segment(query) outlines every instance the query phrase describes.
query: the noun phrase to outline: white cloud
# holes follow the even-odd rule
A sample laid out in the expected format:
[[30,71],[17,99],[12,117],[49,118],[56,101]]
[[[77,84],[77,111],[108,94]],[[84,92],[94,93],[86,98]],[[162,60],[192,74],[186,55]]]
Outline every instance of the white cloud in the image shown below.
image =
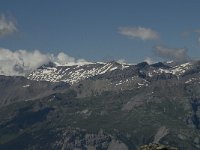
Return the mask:
[[160,57],[164,59],[178,61],[188,61],[190,59],[188,55],[187,54],[187,49],[183,48],[170,48],[162,46],[155,46],[154,49],[155,54]]
[[53,55],[55,54],[51,54],[51,60],[54,62],[58,63],[59,65],[63,65],[67,63],[74,62],[75,62],[75,58],[71,57],[66,54],[62,52],[61,52],[56,56]]
[[144,61],[148,63],[149,64],[154,64],[155,62],[152,58],[148,57],[146,57]]
[[6,18],[7,17],[3,14],[1,14],[0,17],[0,37],[3,37],[11,34],[17,31],[17,28],[15,23],[12,19]]
[[56,56],[53,54],[51,54],[50,60],[58,65],[62,65],[61,66],[65,65],[69,66],[74,65],[82,65],[92,63],[87,61],[86,60],[81,58],[82,59],[75,59],[75,58],[68,55],[62,52],[61,52]]
[[57,55],[51,54],[45,54],[41,52],[38,50],[31,51],[23,50],[12,51],[8,49],[0,48],[0,74],[3,75],[24,75],[30,72],[44,64],[51,62],[49,61],[54,62],[58,65],[70,65],[83,64],[90,63],[85,60],[83,59],[77,59],[73,58],[62,52]]
[[119,29],[119,33],[123,35],[127,36],[131,38],[138,38],[144,40],[154,40],[159,38],[159,36],[157,32],[149,28],[140,27],[140,26],[138,27],[120,27]]
[[121,64],[126,64],[126,60],[124,59],[120,59],[116,61]]

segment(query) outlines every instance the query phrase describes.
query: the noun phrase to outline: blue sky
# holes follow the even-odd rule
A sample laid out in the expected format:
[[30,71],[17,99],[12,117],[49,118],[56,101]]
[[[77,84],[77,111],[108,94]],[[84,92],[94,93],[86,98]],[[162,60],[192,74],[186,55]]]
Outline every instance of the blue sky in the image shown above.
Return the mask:
[[[62,51],[71,56],[78,58],[83,58],[90,61],[101,61],[115,59],[115,60],[124,59],[128,62],[133,63],[142,61],[148,57],[154,60],[177,59],[172,55],[185,55],[179,59],[187,57],[199,58],[200,54],[200,40],[198,41],[200,34],[200,1],[196,0],[120,0],[19,0],[15,1],[11,0],[1,0],[0,9],[0,13],[8,20],[12,21],[16,28],[12,34],[0,36],[0,47],[9,49],[13,51],[20,49],[24,49],[30,51],[37,49],[44,53],[58,53]],[[155,49],[159,46],[160,49]]]

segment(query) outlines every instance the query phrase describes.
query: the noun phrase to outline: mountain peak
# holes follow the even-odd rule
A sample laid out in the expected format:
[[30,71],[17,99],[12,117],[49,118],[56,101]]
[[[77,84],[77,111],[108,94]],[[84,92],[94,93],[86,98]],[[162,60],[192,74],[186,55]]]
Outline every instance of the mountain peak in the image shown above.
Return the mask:
[[48,67],[52,68],[58,66],[53,62],[49,62],[48,64],[44,64],[37,69],[43,69]]
[[138,63],[136,66],[140,68],[144,68],[149,66],[150,65],[146,62],[140,62],[142,63]]
[[157,68],[169,69],[170,67],[170,66],[163,64],[165,63],[159,62],[154,64],[153,64],[150,66]]

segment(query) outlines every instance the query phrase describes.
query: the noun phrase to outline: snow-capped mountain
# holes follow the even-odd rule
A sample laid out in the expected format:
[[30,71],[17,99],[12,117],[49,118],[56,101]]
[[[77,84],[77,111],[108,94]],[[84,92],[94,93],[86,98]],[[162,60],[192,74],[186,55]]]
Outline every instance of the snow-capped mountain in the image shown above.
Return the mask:
[[[88,96],[95,93],[101,93],[104,91],[112,91],[135,90],[145,88],[149,88],[155,83],[160,85],[158,86],[163,86],[160,81],[165,80],[170,83],[193,84],[193,83],[198,84],[200,83],[200,79],[199,75],[200,71],[200,61],[193,62],[189,62],[177,65],[173,65],[170,63],[163,63],[159,62],[151,65],[145,62],[140,63],[135,65],[127,64],[121,64],[113,61],[107,63],[99,62],[95,63],[62,65],[51,63],[43,65],[31,73],[24,77],[10,76],[7,77],[2,75],[0,79],[2,90],[8,92],[1,92],[2,104],[6,104],[12,101],[28,99],[35,99],[35,97],[30,94],[43,96],[51,93],[55,93],[57,89],[61,92],[69,87],[70,87],[76,90],[79,96],[83,97]],[[16,95],[17,92],[20,96]],[[3,87],[6,86],[6,89]]]
[[71,84],[77,83],[78,82],[84,79],[97,75],[103,74],[107,72],[110,72],[117,69],[123,70],[123,69],[128,67],[131,65],[125,64],[120,64],[116,62],[112,61],[114,62],[104,63],[100,62],[87,64],[79,64],[71,65],[71,64],[63,66],[57,65],[53,63],[49,63],[48,65],[44,65],[37,69],[27,76],[28,79],[32,80],[41,81],[60,82],[60,81],[67,82]]
[[110,76],[114,77],[118,76],[118,77],[123,75],[126,79],[131,78],[136,76],[140,76],[144,75],[145,77],[152,78],[158,75],[163,74],[170,74],[174,76],[179,77],[181,76],[189,70],[193,68],[198,63],[188,62],[186,63],[173,66],[167,63],[157,63],[150,65],[145,62],[137,64],[138,65],[122,64],[118,63],[114,61],[106,63],[101,62],[84,64],[74,64],[76,65],[71,64],[63,66],[53,63],[49,63],[48,65],[44,65],[40,67],[36,70],[26,76],[28,79],[33,80],[40,81],[61,82],[66,82],[72,85],[73,84],[83,80],[89,78],[97,76],[99,77],[106,76]]
[[[135,141],[143,141],[145,138],[137,135],[145,135],[150,142],[154,136],[157,141],[158,134],[163,133],[162,138],[167,142],[173,139],[171,143],[180,143],[180,147],[185,144],[186,149],[190,149],[199,150],[199,143],[195,145],[198,147],[194,149],[192,141],[196,140],[196,137],[200,138],[199,132],[200,126],[200,62],[189,62],[181,64],[171,63],[160,63],[150,64],[143,62],[135,65],[125,64],[121,64],[113,61],[106,63],[96,63],[59,65],[55,63],[50,63],[42,66],[26,76],[0,76],[0,105],[1,109],[0,122],[2,137],[8,138],[7,131],[12,139],[3,145],[9,148],[10,142],[17,143],[20,141],[23,144],[28,142],[32,144],[31,149],[35,149],[35,143],[39,143],[38,147],[44,146],[42,139],[48,137],[47,146],[51,145],[51,149],[56,149],[59,143],[63,143],[63,145],[71,145],[76,148],[82,149],[92,144],[98,146],[97,141],[102,141],[102,145],[106,143],[112,142],[112,138],[125,139],[130,146]],[[100,129],[110,131],[106,129],[113,129],[113,131],[105,134],[102,131],[98,133],[92,132],[95,128],[96,132]],[[75,143],[81,143],[83,141],[83,145],[78,145]],[[13,139],[13,132],[17,138]],[[0,143],[0,149],[6,149],[2,148]],[[181,138],[184,137],[184,142]],[[45,128],[47,131],[43,132]],[[81,133],[79,129],[82,129]],[[29,133],[25,132],[32,131]],[[122,135],[122,137],[117,136]]]

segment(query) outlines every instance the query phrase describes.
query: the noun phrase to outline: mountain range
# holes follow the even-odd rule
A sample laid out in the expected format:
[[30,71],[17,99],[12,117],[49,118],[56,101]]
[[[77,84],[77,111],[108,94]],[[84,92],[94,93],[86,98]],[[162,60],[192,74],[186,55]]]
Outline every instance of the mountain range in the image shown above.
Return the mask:
[[54,62],[50,62],[41,66],[32,72],[23,76],[10,76],[0,75],[0,149],[32,149],[77,150],[137,150],[140,146],[151,143],[158,143],[175,147],[181,150],[196,150],[200,149],[200,61],[191,61],[183,63],[173,61],[150,64],[146,62],[142,62],[138,64],[128,64],[113,61],[105,63],[101,62],[83,64],[67,65],[60,65]]

